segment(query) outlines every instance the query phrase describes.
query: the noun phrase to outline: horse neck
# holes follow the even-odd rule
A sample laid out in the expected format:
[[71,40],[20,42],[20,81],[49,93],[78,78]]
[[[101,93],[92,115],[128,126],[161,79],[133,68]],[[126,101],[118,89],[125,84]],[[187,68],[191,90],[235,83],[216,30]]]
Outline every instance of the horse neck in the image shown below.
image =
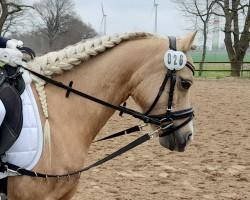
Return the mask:
[[[62,75],[54,77],[57,80],[66,84],[72,80],[74,88],[92,96],[115,105],[119,105],[123,102],[130,96],[131,92],[135,86],[135,81],[131,81],[131,77],[150,59],[153,54],[157,54],[158,52],[156,48],[150,48],[150,45],[155,46],[150,39],[144,40],[128,41],[84,63],[76,67],[72,71],[66,72]],[[73,114],[65,119],[71,121],[74,119],[73,125],[77,126],[77,130],[81,130],[85,133],[78,133],[84,135],[84,139],[89,145],[91,142],[115,111],[105,106],[96,103],[92,101],[80,98],[73,94],[70,94],[69,100],[59,100],[64,102],[68,101],[63,105],[67,114],[69,112]],[[150,51],[145,51],[145,49],[153,49]],[[54,96],[54,91],[50,94]]]

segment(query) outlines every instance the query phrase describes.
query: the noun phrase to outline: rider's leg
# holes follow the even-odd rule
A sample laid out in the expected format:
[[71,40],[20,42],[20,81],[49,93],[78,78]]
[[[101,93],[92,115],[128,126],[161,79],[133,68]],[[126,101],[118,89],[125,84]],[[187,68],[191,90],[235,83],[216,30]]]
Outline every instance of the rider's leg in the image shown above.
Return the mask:
[[[0,200],[7,200],[7,195],[6,197],[5,190],[6,190],[5,185],[6,178],[2,179],[0,179]],[[0,101],[0,127],[4,119],[6,112],[5,108],[1,100]],[[1,157],[0,159],[0,167],[1,165]]]
[[4,119],[6,112],[5,108],[1,100],[0,101],[0,127]]

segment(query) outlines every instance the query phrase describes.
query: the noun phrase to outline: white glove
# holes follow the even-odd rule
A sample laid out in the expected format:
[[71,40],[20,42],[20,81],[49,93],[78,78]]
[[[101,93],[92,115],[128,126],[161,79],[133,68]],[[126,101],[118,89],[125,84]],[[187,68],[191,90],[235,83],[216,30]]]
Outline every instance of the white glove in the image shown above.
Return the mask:
[[17,49],[4,48],[0,48],[0,61],[10,65],[13,67],[16,67],[18,65],[22,65],[22,60],[23,56],[22,52]]
[[23,42],[19,40],[13,39],[9,40],[6,42],[6,48],[15,49],[17,49],[17,47],[23,47]]

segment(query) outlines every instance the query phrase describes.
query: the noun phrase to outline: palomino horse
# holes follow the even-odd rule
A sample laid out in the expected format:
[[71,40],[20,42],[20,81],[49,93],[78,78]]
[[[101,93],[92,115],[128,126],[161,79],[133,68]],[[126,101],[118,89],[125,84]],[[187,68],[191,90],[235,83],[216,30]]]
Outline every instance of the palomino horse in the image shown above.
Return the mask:
[[[68,47],[58,52],[51,52],[28,63],[28,67],[46,76],[50,76],[55,80],[67,84],[72,80],[74,81],[74,88],[95,97],[118,106],[131,96],[140,107],[142,112],[146,112],[154,100],[161,85],[167,70],[163,60],[165,52],[169,49],[169,40],[143,32],[136,32],[106,36]],[[65,91],[35,78],[32,85],[39,108],[40,116],[48,130],[44,130],[45,144],[41,158],[37,165],[33,170],[39,172],[49,174],[65,174],[77,171],[83,168],[90,144],[108,120],[113,114],[115,110],[71,94],[69,98],[65,98]],[[80,178],[76,175],[67,180],[67,178],[62,178],[58,180],[51,178],[47,180],[25,176],[9,177],[8,190],[9,199],[21,200],[26,199],[45,199],[49,200],[58,199],[70,199],[76,191]],[[172,106],[174,111],[183,110],[190,108],[189,97],[189,87],[193,82],[193,73],[187,66],[176,72],[176,81]],[[191,121],[173,133],[160,138],[161,145],[172,150],[184,151],[185,147],[193,138],[193,126]],[[188,52],[192,47],[195,33],[177,39],[177,50],[184,52],[188,61],[193,62]],[[168,92],[171,85],[168,81],[165,91],[150,114],[154,115],[165,113],[167,106]],[[174,126],[182,123],[184,119],[174,121]]]

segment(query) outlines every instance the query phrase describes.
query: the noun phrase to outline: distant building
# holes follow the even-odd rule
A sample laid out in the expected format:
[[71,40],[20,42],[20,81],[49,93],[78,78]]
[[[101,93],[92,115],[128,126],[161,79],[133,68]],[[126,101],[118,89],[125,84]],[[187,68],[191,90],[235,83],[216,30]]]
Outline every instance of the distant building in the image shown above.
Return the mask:
[[[213,26],[213,34],[212,47],[212,51],[218,51],[219,49],[219,31],[220,31],[219,29],[220,25],[219,16],[214,15]],[[219,7],[220,6],[216,5],[214,11],[215,13],[219,13]]]
[[[196,50],[194,51],[198,52],[202,52],[203,50],[203,45],[199,45],[201,46],[196,46]],[[211,51],[211,47],[207,46],[206,47],[206,51]]]

